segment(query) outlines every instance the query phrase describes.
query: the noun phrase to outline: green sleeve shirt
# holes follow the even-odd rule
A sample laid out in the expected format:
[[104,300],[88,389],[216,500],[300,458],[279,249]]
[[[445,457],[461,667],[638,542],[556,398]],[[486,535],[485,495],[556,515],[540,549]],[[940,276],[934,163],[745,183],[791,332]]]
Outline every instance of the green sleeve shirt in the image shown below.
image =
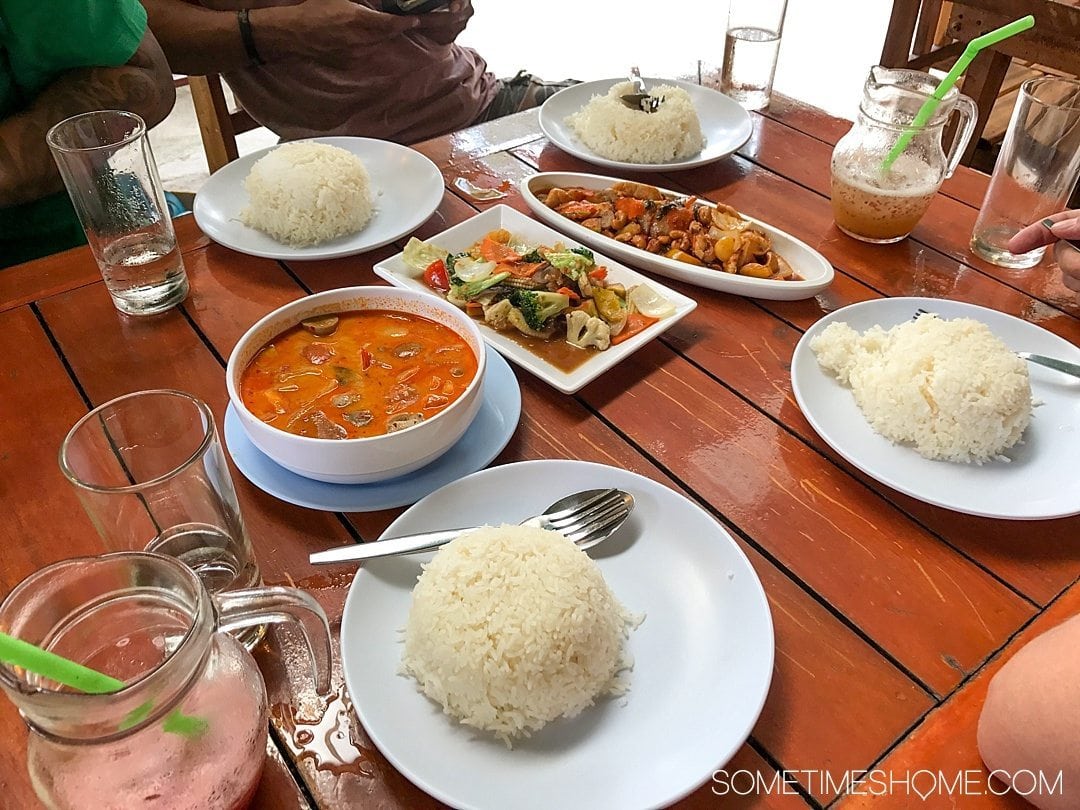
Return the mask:
[[[134,55],[146,31],[146,12],[137,0],[0,0],[0,119],[16,114],[29,106],[41,91],[66,70],[91,67],[110,67],[123,65]],[[83,241],[82,232],[66,193],[59,193],[25,205],[0,209],[0,268],[70,247]]]

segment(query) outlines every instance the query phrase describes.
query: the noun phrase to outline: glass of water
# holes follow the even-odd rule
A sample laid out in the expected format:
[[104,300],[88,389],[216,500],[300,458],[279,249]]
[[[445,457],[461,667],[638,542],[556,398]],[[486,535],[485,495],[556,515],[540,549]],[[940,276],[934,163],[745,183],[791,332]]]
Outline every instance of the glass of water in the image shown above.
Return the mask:
[[747,110],[760,110],[769,105],[786,9],[787,0],[730,0],[725,41],[725,49],[720,88],[722,92],[738,102]]
[[97,407],[75,424],[63,442],[58,462],[110,551],[153,551],[178,558],[195,571],[211,593],[251,587],[258,585],[260,575],[245,528],[212,413],[206,403],[186,393],[172,390],[149,390],[127,394]]
[[179,304],[188,294],[188,282],[143,120],[136,113],[108,110],[80,114],[62,121],[49,129],[46,138],[116,309],[132,315],[156,314]]

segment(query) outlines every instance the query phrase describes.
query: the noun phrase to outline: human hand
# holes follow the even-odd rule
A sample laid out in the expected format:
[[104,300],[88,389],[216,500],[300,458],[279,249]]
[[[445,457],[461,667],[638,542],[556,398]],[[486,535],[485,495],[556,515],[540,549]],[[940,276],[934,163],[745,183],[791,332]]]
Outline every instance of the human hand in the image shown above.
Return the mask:
[[1062,271],[1062,279],[1065,286],[1080,293],[1080,249],[1063,240],[1080,240],[1080,209],[1056,213],[1045,219],[1027,226],[1013,237],[1007,245],[1010,252],[1020,254],[1044,245],[1054,244],[1055,259]]
[[[352,0],[304,0],[298,4],[276,9],[279,13],[289,14],[288,24],[282,27],[281,34],[288,38],[288,49],[292,54],[334,65],[352,64],[364,47],[396,37],[419,26],[417,16],[390,14],[376,11]],[[256,39],[258,43],[259,30],[256,25]]]
[[454,0],[444,9],[437,9],[427,13],[416,15],[418,22],[416,33],[442,45],[451,45],[465,28],[474,11],[471,0]]

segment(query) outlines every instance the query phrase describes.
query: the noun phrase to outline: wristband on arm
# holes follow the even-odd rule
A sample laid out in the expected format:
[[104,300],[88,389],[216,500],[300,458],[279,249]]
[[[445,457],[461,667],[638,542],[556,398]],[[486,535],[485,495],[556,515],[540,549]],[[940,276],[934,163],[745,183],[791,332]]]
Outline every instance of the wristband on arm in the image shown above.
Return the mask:
[[237,12],[237,17],[240,34],[246,54],[253,65],[260,66],[265,64],[256,47],[249,16],[250,9],[242,9]]

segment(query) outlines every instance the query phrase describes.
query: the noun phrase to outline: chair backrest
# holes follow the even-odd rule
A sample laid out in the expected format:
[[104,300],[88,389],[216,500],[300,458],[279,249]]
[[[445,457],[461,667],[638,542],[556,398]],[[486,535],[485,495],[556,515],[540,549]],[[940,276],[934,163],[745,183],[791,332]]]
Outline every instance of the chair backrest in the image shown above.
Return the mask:
[[189,84],[209,168],[211,174],[238,157],[236,135],[257,128],[258,124],[245,110],[229,111],[220,75],[210,74],[205,76],[189,76]]

